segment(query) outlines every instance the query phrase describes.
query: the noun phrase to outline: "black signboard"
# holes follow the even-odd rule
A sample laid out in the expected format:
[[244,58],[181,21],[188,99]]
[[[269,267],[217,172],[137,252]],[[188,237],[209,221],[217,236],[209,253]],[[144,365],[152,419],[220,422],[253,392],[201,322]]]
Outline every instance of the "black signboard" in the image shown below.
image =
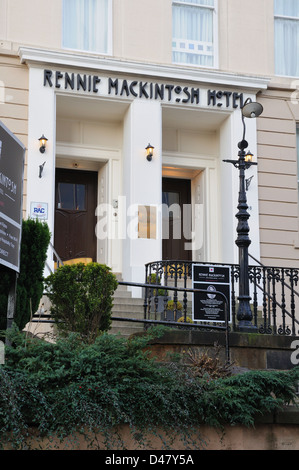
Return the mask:
[[5,126],[1,121],[0,124],[0,264],[19,272],[22,219],[23,181],[24,167],[25,147]]
[[[231,294],[230,271],[230,266],[218,265],[195,264],[193,267],[192,280],[193,278],[193,289],[200,289],[206,292],[197,292],[193,294],[193,321],[218,322],[225,322],[225,299],[227,299],[228,315],[228,322],[230,318],[230,304]],[[215,294],[215,291],[222,293],[224,295]]]

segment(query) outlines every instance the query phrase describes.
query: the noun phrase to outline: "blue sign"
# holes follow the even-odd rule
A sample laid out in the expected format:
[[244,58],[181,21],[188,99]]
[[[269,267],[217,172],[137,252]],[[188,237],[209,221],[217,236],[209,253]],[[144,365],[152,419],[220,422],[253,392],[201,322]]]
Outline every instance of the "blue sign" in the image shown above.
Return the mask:
[[46,203],[40,203],[32,202],[30,208],[30,217],[34,219],[39,219],[46,220],[48,217],[48,204]]

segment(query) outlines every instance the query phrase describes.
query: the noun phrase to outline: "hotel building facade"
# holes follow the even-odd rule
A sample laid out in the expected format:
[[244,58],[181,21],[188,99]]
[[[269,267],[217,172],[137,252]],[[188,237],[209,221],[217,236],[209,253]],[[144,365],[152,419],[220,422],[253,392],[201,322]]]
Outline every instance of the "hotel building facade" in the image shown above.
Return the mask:
[[[263,114],[257,119],[246,119],[246,140],[257,164],[246,171],[251,246],[250,254],[267,266],[299,267],[298,183],[299,63],[299,0],[54,0],[50,3],[43,0],[0,0],[0,120],[26,145],[23,218],[38,216],[49,224],[52,235],[52,244],[62,261],[83,258],[107,264],[126,281],[144,282],[144,264],[163,259],[179,259],[215,263],[238,263],[238,250],[235,244],[239,180],[238,170],[222,160],[238,158],[238,143],[244,134],[240,108],[248,98],[263,104]],[[45,153],[40,152],[40,136],[47,138]],[[54,267],[53,251],[49,249],[48,266]],[[154,148],[147,159],[148,144]]]

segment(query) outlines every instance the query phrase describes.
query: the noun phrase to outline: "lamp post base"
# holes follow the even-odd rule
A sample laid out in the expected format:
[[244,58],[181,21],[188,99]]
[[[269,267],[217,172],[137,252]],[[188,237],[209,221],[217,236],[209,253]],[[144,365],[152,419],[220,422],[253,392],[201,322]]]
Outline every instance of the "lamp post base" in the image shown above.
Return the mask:
[[237,314],[238,324],[238,331],[252,333],[257,331],[257,327],[256,326],[252,324],[253,317],[250,305],[251,296],[240,296],[239,299],[239,306]]
[[251,323],[251,321],[241,321],[238,323],[237,330],[237,331],[247,333],[256,333],[258,329],[257,328],[256,326]]

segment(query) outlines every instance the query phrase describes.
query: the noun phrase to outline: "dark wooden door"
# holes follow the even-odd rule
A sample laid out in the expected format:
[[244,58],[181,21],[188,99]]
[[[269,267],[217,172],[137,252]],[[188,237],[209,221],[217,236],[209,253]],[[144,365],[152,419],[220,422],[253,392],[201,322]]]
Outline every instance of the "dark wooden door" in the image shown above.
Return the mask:
[[96,262],[96,238],[95,234],[96,218],[95,214],[97,198],[97,172],[56,169],[55,224],[54,246],[58,254],[63,261],[76,258],[91,258]]
[[162,183],[162,203],[165,204],[168,208],[172,207],[174,211],[164,210],[163,213],[163,228],[162,255],[164,260],[192,260],[192,250],[187,250],[185,244],[191,242],[191,181],[189,180],[167,178],[163,178]]

